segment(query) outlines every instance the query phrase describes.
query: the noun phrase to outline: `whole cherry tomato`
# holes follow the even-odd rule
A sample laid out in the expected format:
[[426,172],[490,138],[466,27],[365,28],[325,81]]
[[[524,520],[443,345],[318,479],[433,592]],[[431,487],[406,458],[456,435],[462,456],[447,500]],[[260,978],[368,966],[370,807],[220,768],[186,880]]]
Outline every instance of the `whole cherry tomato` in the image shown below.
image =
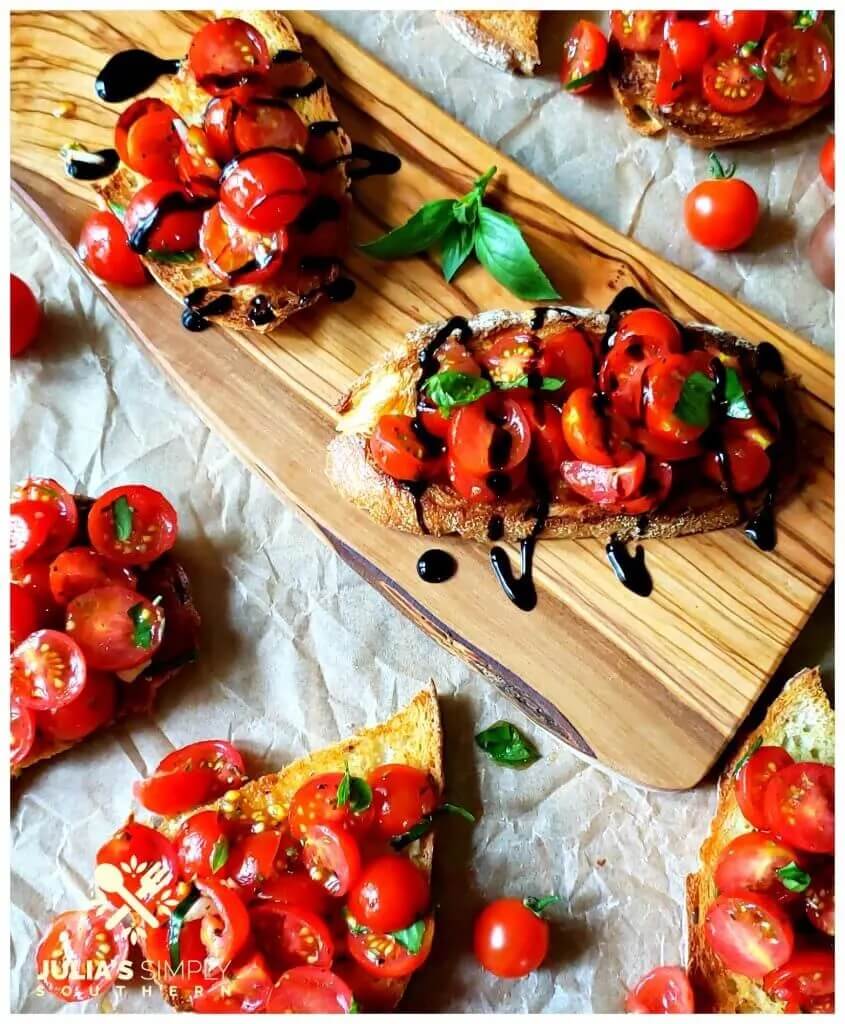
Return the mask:
[[429,883],[426,874],[406,856],[393,854],[380,857],[366,864],[349,892],[347,902],[348,911],[357,923],[377,932],[393,932],[402,930],[417,921],[428,908],[430,897]]
[[474,928],[474,948],[476,957],[482,967],[500,978],[520,978],[529,974],[540,966],[547,956],[549,943],[549,927],[546,921],[522,901],[511,898],[503,898],[488,904],[477,917]]
[[712,34],[720,46],[727,48],[738,48],[749,42],[757,42],[763,34],[767,19],[767,11],[741,11],[711,10],[709,14],[709,27]]
[[759,203],[755,191],[747,182],[733,177],[736,166],[732,165],[725,169],[714,154],[711,158],[712,179],[697,184],[686,197],[684,207],[684,220],[690,236],[699,244],[717,251],[727,251],[735,249],[745,244],[754,232],[759,216]]

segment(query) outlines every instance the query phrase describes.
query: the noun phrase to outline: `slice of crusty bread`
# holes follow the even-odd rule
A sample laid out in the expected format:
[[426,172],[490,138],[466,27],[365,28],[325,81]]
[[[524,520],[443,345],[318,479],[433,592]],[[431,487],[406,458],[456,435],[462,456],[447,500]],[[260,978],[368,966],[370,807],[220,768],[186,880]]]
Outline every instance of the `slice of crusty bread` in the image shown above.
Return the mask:
[[[340,272],[339,262],[318,271],[301,272],[297,267],[282,272],[276,280],[258,285],[237,285],[228,289],[234,302],[231,311],[214,317],[215,322],[240,330],[271,331],[291,315],[312,305],[322,297],[324,286],[337,278]],[[199,287],[225,289],[225,284],[201,259],[185,263],[166,262],[142,257],[151,274],[168,293],[179,301]],[[250,23],[262,33],[272,56],[283,50],[301,50],[301,46],[288,20],[280,11],[219,11],[219,17],[237,17]],[[183,62],[178,74],[170,80],[164,98],[189,125],[201,124],[204,111],[211,97],[199,88],[187,64]],[[134,194],[147,180],[124,165],[105,182],[94,186],[103,204],[115,210],[126,207]],[[336,115],[326,86],[309,97],[288,101],[306,125],[320,121],[336,121]],[[345,161],[341,160],[333,170],[321,175],[321,190],[348,207],[349,180]],[[352,142],[341,128],[321,139],[321,162],[349,156]],[[268,323],[256,327],[247,317],[250,302],[258,293],[266,296],[277,316]],[[304,59],[291,66],[299,76],[297,84],[310,81],[316,73]]]
[[540,11],[436,11],[437,18],[455,39],[459,41],[477,57],[496,67],[532,76],[540,61],[537,35]]
[[685,97],[665,108],[658,107],[654,99],[657,68],[656,55],[623,50],[611,40],[611,51],[608,64],[611,87],[629,122],[640,134],[651,136],[668,129],[680,134],[694,147],[710,149],[760,138],[769,135],[789,131],[813,117],[829,103],[828,98],[811,105],[784,104],[767,94],[759,104],[745,114],[727,115],[717,112],[699,96]]
[[[421,327],[407,335],[404,344],[358,378],[339,402],[338,436],[329,443],[325,472],[341,495],[383,525],[420,535],[424,532],[436,536],[455,534],[475,541],[486,541],[492,516],[502,517],[504,540],[517,541],[533,533],[536,501],[531,497],[489,504],[467,502],[450,487],[434,484],[427,488],[417,503],[409,490],[380,470],[370,454],[368,440],[382,414],[416,414],[416,386],[420,373],[419,354],[445,324],[441,322]],[[713,487],[695,487],[670,498],[660,510],[643,517],[607,513],[600,506],[586,502],[561,484],[553,498],[542,536],[553,538],[609,538],[612,533],[624,540],[639,538],[666,538],[734,526],[745,516],[738,504]],[[533,332],[541,338],[566,326],[577,327],[598,341],[606,331],[608,315],[594,310],[555,306],[549,310],[544,326]],[[533,313],[496,310],[479,314],[467,320],[473,333],[466,346],[477,351],[489,336],[509,327],[531,327]],[[706,336],[707,342],[729,352],[750,345],[712,326],[687,324],[686,330]],[[787,470],[782,477],[781,497],[794,485],[794,475]]]
[[[316,774],[343,771],[346,764],[354,775],[365,776],[380,765],[390,763],[406,764],[427,771],[440,795],[444,790],[444,777],[441,721],[435,688],[433,683],[413,697],[409,704],[383,723],[363,729],[350,738],[299,759],[277,772],[260,777],[207,806],[218,810],[231,820],[251,819],[272,825],[285,821],[292,797],[307,780]],[[406,849],[409,855],[430,877],[433,857],[434,836],[430,833]],[[190,1010],[190,995],[159,982],[165,999],[178,1010]],[[182,822],[200,809],[155,822],[160,831],[173,840]]]
[[784,1013],[784,1004],[768,997],[756,981],[726,970],[706,942],[704,927],[706,912],[717,894],[714,872],[721,852],[728,843],[738,836],[753,830],[740,811],[735,793],[735,769],[740,760],[759,738],[766,745],[783,746],[797,761],[814,761],[833,764],[835,755],[835,716],[822,685],[818,668],[804,670],[791,679],[769,709],[761,725],[745,738],[719,781],[717,810],[708,836],[701,848],[701,867],[697,873],[688,876],[686,886],[688,945],[688,970],[699,1012],[739,1013],[744,1012]]

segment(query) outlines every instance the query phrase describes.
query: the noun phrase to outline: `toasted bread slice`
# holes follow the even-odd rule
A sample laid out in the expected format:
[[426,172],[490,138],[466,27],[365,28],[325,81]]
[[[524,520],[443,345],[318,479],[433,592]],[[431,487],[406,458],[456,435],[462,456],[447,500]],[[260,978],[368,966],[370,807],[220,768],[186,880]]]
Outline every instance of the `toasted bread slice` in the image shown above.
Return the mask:
[[[215,322],[240,330],[271,331],[291,315],[312,305],[322,297],[324,287],[339,277],[340,262],[327,263],[314,270],[302,271],[297,267],[282,272],[276,279],[259,285],[239,284],[229,287],[200,259],[184,261],[158,260],[144,256],[144,261],[151,274],[166,291],[180,301],[200,287],[228,291],[233,301],[231,311],[214,317]],[[351,153],[351,143],[343,128],[320,137],[320,162],[327,165],[336,160],[335,166],[321,176],[321,193],[338,200],[347,218],[349,205],[349,180],[345,158]],[[285,51],[301,51],[301,46],[289,22],[280,11],[219,11],[219,17],[233,16],[249,22],[263,34],[272,55]],[[183,62],[179,72],[170,82],[164,98],[189,125],[199,125],[211,96],[199,88],[187,64]],[[145,179],[125,165],[105,182],[94,186],[103,205],[118,212],[126,207],[136,191],[146,183]],[[336,121],[336,116],[325,84],[312,95],[288,101],[305,124]],[[250,303],[258,294],[265,295],[275,315],[269,322],[256,326],[247,316]],[[291,64],[291,84],[305,84],[315,77],[315,72],[304,58]]]
[[[457,534],[469,540],[487,541],[492,517],[501,519],[504,540],[518,541],[534,532],[536,501],[531,496],[492,504],[467,502],[450,487],[432,483],[419,498],[379,469],[369,450],[368,440],[382,414],[416,414],[416,386],[421,373],[419,355],[444,326],[443,322],[427,325],[409,333],[403,346],[389,354],[356,381],[339,402],[338,434],[328,446],[326,472],[340,494],[381,524],[411,533],[437,535]],[[734,526],[745,518],[739,504],[713,487],[694,486],[685,489],[647,517],[610,513],[572,493],[561,482],[540,536],[552,538],[609,538],[613,533],[622,540],[638,538],[666,538]],[[497,310],[481,313],[467,321],[472,333],[467,346],[475,352],[484,346],[486,338],[508,327],[530,327],[541,339],[566,327],[576,327],[597,341],[606,331],[609,315],[592,310],[567,307],[549,307],[543,327],[533,329],[533,311],[520,312]],[[687,324],[684,329],[728,353],[750,345],[712,326]],[[795,482],[788,471],[782,478],[781,495]]]
[[758,105],[745,114],[729,115],[719,113],[698,95],[683,98],[668,107],[660,108],[655,102],[657,63],[655,55],[620,49],[611,39],[611,52],[608,64],[611,87],[629,122],[640,134],[651,136],[668,129],[680,134],[694,147],[712,149],[789,131],[813,117],[828,105],[830,98],[808,105],[780,103],[768,93]]
[[696,1007],[699,1012],[737,1013],[753,1012],[784,1013],[784,1004],[769,997],[755,980],[727,971],[706,943],[704,921],[708,908],[717,895],[714,872],[721,852],[727,844],[738,836],[753,830],[740,811],[735,794],[735,769],[740,760],[758,739],[766,745],[782,746],[797,760],[833,764],[835,755],[835,716],[822,685],[818,668],[804,670],[790,680],[769,709],[762,724],[745,738],[719,782],[717,810],[708,836],[701,848],[701,868],[686,879],[686,901],[688,937],[688,971],[696,996]]
[[[435,687],[432,683],[413,698],[409,704],[383,723],[365,728],[350,738],[299,759],[277,772],[259,777],[207,806],[219,811],[232,820],[252,820],[273,824],[286,818],[292,797],[307,780],[318,773],[342,771],[347,763],[352,774],[365,776],[381,764],[398,763],[413,766],[428,773],[440,795],[444,791],[444,777],[441,722]],[[430,833],[407,848],[409,855],[430,877],[433,857],[434,836]],[[190,993],[178,991],[159,978],[159,984],[165,999],[178,1010],[191,1010]],[[161,832],[173,840],[183,820],[198,811],[194,810],[186,814],[162,820],[156,823]],[[409,979],[403,979],[394,992],[398,1003]]]
[[498,68],[519,72],[527,76],[532,76],[540,61],[538,42],[538,27],[540,11],[438,11],[436,16],[450,34],[477,57]]

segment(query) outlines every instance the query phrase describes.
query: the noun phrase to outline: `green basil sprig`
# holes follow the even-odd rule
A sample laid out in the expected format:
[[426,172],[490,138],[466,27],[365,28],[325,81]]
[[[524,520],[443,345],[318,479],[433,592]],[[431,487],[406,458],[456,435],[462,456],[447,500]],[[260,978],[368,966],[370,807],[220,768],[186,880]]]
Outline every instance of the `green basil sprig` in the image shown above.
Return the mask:
[[424,920],[418,920],[406,928],[400,930],[388,933],[411,954],[415,955],[421,951],[426,928],[426,924]]
[[795,861],[791,861],[790,863],[776,870],[776,874],[779,879],[785,888],[791,892],[800,893],[804,892],[809,886],[811,882],[811,876],[797,865]]
[[173,910],[168,921],[168,945],[171,970],[177,971],[181,962],[180,940],[182,927],[187,913],[199,899],[201,894],[195,885],[187,895]]
[[392,260],[439,248],[441,265],[446,280],[450,281],[472,253],[496,280],[519,298],[527,300],[548,300],[560,297],[532,254],[516,222],[511,218],[484,205],[484,194],[497,169],[493,166],[477,180],[468,194],[457,200],[436,200],[425,204],[402,225],[360,248],[375,259]]
[[148,650],[152,647],[154,616],[150,615],[143,602],[139,602],[129,608],[127,613],[133,624],[133,631],[132,640],[135,647]]
[[[674,408],[675,415],[684,422],[694,426],[705,428],[709,426],[711,417],[711,398],[716,386],[715,381],[706,374],[696,370],[686,378],[679,398]],[[737,372],[729,366],[726,370],[725,396],[727,405],[727,417],[734,419],[750,419],[752,414],[744,391]]]
[[738,777],[740,771],[757,750],[762,746],[763,742],[762,737],[757,737],[752,743],[746,752],[737,762],[734,768],[733,773],[734,777]]
[[215,842],[211,852],[210,863],[212,874],[216,874],[227,862],[229,855],[229,842],[226,836],[220,836]]
[[[544,391],[558,391],[565,383],[565,379],[553,377],[542,377],[536,387],[538,389]],[[529,387],[530,383],[528,375],[523,375],[511,381],[504,381],[495,383],[498,389],[505,390],[520,388]]]
[[372,790],[368,783],[361,777],[352,776],[346,763],[343,777],[338,787],[336,800],[338,808],[348,805],[353,813],[359,813],[368,809],[372,802]]
[[540,755],[533,743],[527,738],[512,723],[501,721],[476,735],[476,744],[498,764],[516,768],[528,767],[539,759]]
[[469,404],[489,393],[493,388],[490,381],[482,377],[457,371],[445,370],[431,376],[424,382],[423,389],[437,406],[441,414],[447,419],[453,407]]
[[390,841],[391,847],[398,852],[425,835],[432,829],[435,818],[444,814],[454,814],[464,818],[471,823],[475,823],[475,816],[465,808],[445,801],[429,814],[424,816],[418,823],[402,835],[393,837]]

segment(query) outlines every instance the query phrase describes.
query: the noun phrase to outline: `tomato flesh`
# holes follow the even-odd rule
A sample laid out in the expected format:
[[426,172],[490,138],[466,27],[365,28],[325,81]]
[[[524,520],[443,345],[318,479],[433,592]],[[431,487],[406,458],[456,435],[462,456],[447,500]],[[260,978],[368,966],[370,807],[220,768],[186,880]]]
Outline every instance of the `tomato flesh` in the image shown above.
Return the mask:
[[252,897],[265,881],[273,876],[283,836],[278,830],[266,830],[257,834],[248,834],[237,841],[232,849],[228,859],[226,868],[229,878],[236,882],[242,895]]
[[85,1001],[101,995],[113,985],[129,953],[128,930],[121,925],[109,929],[107,925],[108,914],[92,909],[85,911],[71,911],[59,915],[38,947],[36,957],[41,983],[53,996],[68,1003]]
[[363,811],[354,811],[349,802],[341,806],[338,802],[338,790],[344,777],[341,772],[320,774],[312,777],[296,792],[289,808],[288,823],[291,834],[296,841],[305,839],[312,824],[317,823],[329,824],[339,829],[348,830],[360,835],[366,832],[372,824],[374,813],[372,805]]
[[783,747],[761,746],[742,764],[736,778],[736,795],[740,809],[747,820],[758,829],[766,829],[768,825],[763,801],[765,790],[770,779],[782,768],[794,763],[793,759]]
[[238,226],[228,219],[219,203],[205,213],[199,238],[199,245],[208,265],[213,272],[226,281],[239,284],[255,284],[270,280],[276,276],[282,267],[285,253],[288,247],[288,234],[283,228],[269,235],[254,232]]
[[686,973],[683,968],[675,966],[660,966],[652,970],[639,980],[629,993],[625,1005],[626,1012],[651,1014],[680,1013],[691,1014],[695,1012],[693,991]]
[[802,868],[804,862],[796,851],[773,836],[762,832],[750,832],[736,837],[721,851],[714,875],[714,880],[720,893],[730,895],[747,891],[762,892],[782,902],[793,902],[799,895],[785,888],[778,875],[778,871],[792,864]]
[[727,969],[751,978],[760,979],[788,961],[794,949],[794,935],[792,925],[785,911],[773,900],[759,893],[748,892],[743,894],[719,895],[708,910],[705,922],[705,935],[712,950],[722,961]]
[[601,466],[613,466],[615,461],[610,449],[608,426],[592,388],[577,388],[568,397],[562,411],[562,422],[564,439],[575,459]]
[[178,814],[223,795],[227,790],[239,788],[245,779],[245,767],[242,757],[235,747],[227,741],[209,740],[190,744],[171,753],[164,758],[151,776],[135,784],[135,795],[141,804],[154,813],[165,815]]
[[525,460],[529,452],[531,440],[529,423],[519,404],[512,398],[503,397],[500,393],[491,392],[475,402],[461,407],[452,414],[449,441],[450,452],[462,468],[472,474],[509,473]]
[[11,658],[11,690],[22,704],[36,711],[52,710],[68,704],[74,700],[83,692],[87,676],[86,660],[80,647],[74,640],[65,634],[54,630],[39,630],[29,635],[13,652]]
[[89,590],[104,586],[117,585],[135,589],[137,585],[137,577],[126,567],[113,564],[93,549],[82,547],[72,547],[61,553],[50,565],[50,588],[54,601],[60,605],[66,605],[76,597]]
[[[145,872],[152,866],[171,891],[179,875],[178,858],[173,844],[164,836],[154,829],[131,820],[99,850],[96,856],[96,865],[108,864],[121,870],[123,886],[136,896],[147,909],[154,913],[159,909],[162,890],[148,892],[143,883]],[[123,906],[121,895],[107,892],[108,899],[117,906]]]
[[65,628],[80,647],[88,664],[93,668],[110,671],[130,670],[150,660],[161,644],[164,628],[164,619],[160,608],[138,593],[122,586],[109,586],[87,591],[68,603]]
[[646,477],[647,461],[643,452],[636,452],[629,461],[618,466],[608,467],[581,461],[565,461],[561,468],[563,478],[568,487],[594,504],[614,504],[633,496],[641,489]]
[[753,73],[751,60],[732,50],[722,50],[715,53],[705,62],[702,73],[702,89],[705,99],[715,110],[729,115],[742,113],[750,110],[762,100],[766,85]]
[[73,701],[57,709],[39,711],[37,717],[38,730],[54,741],[65,743],[75,742],[89,735],[99,728],[113,721],[118,705],[118,692],[116,680],[108,673],[88,670],[84,689]]
[[334,957],[334,944],[328,924],[317,914],[306,908],[283,904],[270,900],[266,900],[252,906],[249,913],[252,931],[256,944],[274,974],[278,974],[290,968],[302,965],[330,967]]
[[763,984],[766,991],[774,998],[785,1002],[794,1009],[809,1010],[813,1008],[813,1001],[826,996],[832,996],[835,989],[835,963],[833,951],[826,949],[799,951],[786,963],[765,977]]
[[324,968],[308,966],[293,967],[281,975],[273,989],[267,1005],[267,1013],[314,1013],[327,1014],[352,1012],[353,996],[347,984],[333,972]]
[[185,879],[192,880],[198,876],[207,877],[218,874],[222,868],[213,866],[215,856],[219,856],[220,850],[228,847],[228,838],[224,821],[216,810],[205,810],[192,815],[183,822],[176,836],[175,843],[181,876]]
[[322,884],[331,895],[338,898],[346,895],[361,872],[361,857],[357,841],[343,828],[323,823],[316,823],[307,825],[303,838],[302,862],[312,878]]
[[10,758],[12,766],[20,764],[25,760],[34,746],[36,725],[35,714],[32,709],[24,705],[12,693],[10,705],[10,731],[11,735],[10,750]]
[[250,24],[238,18],[222,18],[207,23],[193,36],[188,54],[188,65],[201,88],[215,95],[221,94],[258,80],[270,70],[270,56],[266,41],[261,33]]
[[411,482],[426,478],[430,473],[432,462],[425,444],[419,438],[415,425],[414,418],[406,415],[384,415],[380,419],[369,441],[369,450],[378,467],[395,479]]
[[88,529],[92,545],[103,557],[119,565],[147,565],[172,548],[176,541],[178,530],[178,518],[175,509],[160,492],[142,485],[126,485],[110,489],[95,502],[89,513]]
[[564,380],[564,393],[567,394],[579,387],[591,385],[593,381],[595,357],[592,346],[583,332],[575,328],[569,328],[545,336],[540,343],[540,352],[537,364],[537,370],[543,378],[553,377]]
[[196,1013],[258,1013],[265,1009],[273,988],[273,981],[261,956],[256,954],[244,963],[233,969],[229,970],[223,979],[214,983],[206,990],[193,998],[191,1008]]
[[833,766],[810,762],[792,763],[780,769],[770,780],[765,789],[763,804],[768,826],[774,833],[799,849],[810,853],[833,854],[835,843],[834,803],[835,776]]
[[57,512],[53,506],[34,501],[19,501],[11,503],[9,517],[10,549],[10,558],[12,566],[19,566],[37,553],[44,545],[57,518]]
[[821,932],[831,937],[835,935],[835,900],[833,863],[829,862],[813,870],[811,883],[805,894],[805,907],[807,916],[813,925]]
[[261,98],[257,98],[238,111],[233,123],[233,135],[236,151],[242,153],[261,148],[293,149],[302,150],[307,146],[309,136],[307,126],[292,108],[262,103]]
[[15,487],[12,497],[13,502],[24,502],[36,501],[53,507],[57,515],[51,526],[47,539],[39,548],[38,555],[41,560],[53,557],[68,547],[77,532],[78,524],[78,511],[73,496],[52,478],[31,478]]
[[220,202],[235,223],[252,231],[272,233],[290,225],[303,210],[307,201],[307,182],[304,172],[291,157],[279,152],[263,152],[245,155],[227,167],[222,177],[220,187]]
[[597,74],[605,67],[608,51],[607,39],[595,23],[585,20],[579,20],[576,24],[564,48],[564,54],[560,74],[560,81],[568,91],[574,94],[579,94],[590,89]]
[[375,818],[374,826],[377,833],[386,840],[403,834],[434,810],[437,804],[437,794],[427,773],[414,767],[398,764],[390,764],[381,766],[369,775],[368,781],[371,788]]
[[663,37],[665,14],[659,11],[612,11],[610,22],[612,34],[622,48],[638,52],[656,52],[660,47]]
[[802,31],[794,28],[784,28],[770,35],[763,48],[762,63],[767,75],[766,82],[774,94],[783,101],[801,104],[813,104],[822,99],[830,87],[833,75],[832,59],[829,49],[818,33],[812,29]]
[[428,958],[433,940],[434,928],[433,916],[429,915],[425,919],[425,930],[420,948],[417,953],[412,953],[392,936],[366,931],[350,932],[347,938],[347,948],[350,955],[367,973],[379,979],[391,979],[407,977],[421,967]]
[[196,878],[194,883],[202,895],[208,899],[210,907],[202,921],[201,937],[207,951],[207,960],[210,967],[220,968],[231,962],[245,948],[250,935],[250,920],[247,910],[237,893],[216,878]]

